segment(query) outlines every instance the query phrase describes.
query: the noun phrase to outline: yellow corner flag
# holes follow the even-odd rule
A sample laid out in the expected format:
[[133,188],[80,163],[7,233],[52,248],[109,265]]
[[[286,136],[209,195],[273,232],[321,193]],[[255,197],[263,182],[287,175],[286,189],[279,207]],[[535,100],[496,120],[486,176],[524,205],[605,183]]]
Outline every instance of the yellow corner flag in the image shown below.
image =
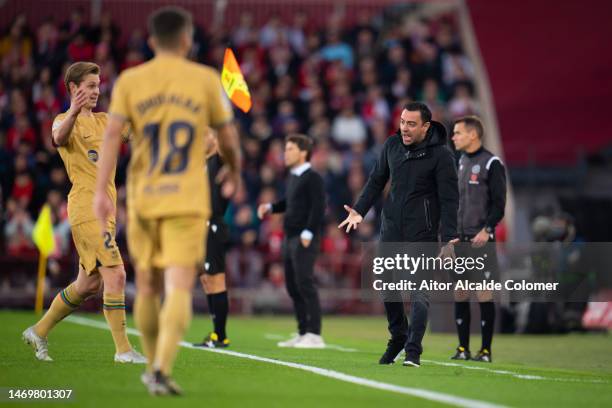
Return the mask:
[[42,208],[33,230],[33,240],[40,252],[38,268],[38,275],[36,297],[35,310],[36,314],[42,312],[44,292],[44,285],[46,270],[47,259],[48,255],[54,251],[55,247],[55,242],[53,232],[53,227],[51,219],[51,211],[49,205],[45,204]]
[[42,208],[33,230],[33,240],[42,255],[46,257],[55,250],[55,242],[53,232],[53,227],[51,219],[51,211],[49,205],[45,204]]
[[226,48],[224,58],[223,68],[221,78],[223,87],[230,100],[244,112],[248,112],[252,105],[250,93],[246,82],[243,76],[238,63],[233,52],[230,48]]

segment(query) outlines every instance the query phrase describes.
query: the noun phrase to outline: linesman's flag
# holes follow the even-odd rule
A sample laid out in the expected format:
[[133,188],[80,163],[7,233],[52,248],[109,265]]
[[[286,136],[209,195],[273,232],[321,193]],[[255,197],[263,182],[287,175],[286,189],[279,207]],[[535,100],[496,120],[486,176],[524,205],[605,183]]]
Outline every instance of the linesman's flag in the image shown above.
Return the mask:
[[231,101],[245,113],[249,111],[252,105],[250,93],[246,82],[243,76],[234,54],[230,48],[226,48],[224,57],[224,61],[221,79],[223,88]]

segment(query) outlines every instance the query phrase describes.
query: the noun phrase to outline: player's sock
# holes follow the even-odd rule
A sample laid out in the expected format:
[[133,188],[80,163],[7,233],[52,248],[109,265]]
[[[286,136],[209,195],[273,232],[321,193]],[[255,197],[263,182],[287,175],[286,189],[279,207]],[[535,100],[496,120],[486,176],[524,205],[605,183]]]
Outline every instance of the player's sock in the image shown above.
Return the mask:
[[175,289],[167,294],[160,315],[159,323],[160,321],[159,334],[155,363],[156,367],[165,375],[171,375],[172,369],[178,349],[179,343],[182,339],[184,334],[190,323],[192,315],[192,296],[190,291],[183,289]]
[[495,307],[493,301],[487,302],[480,302],[481,318],[482,342],[482,349],[487,349],[485,350],[491,351],[491,346],[494,329],[495,315]]
[[153,373],[153,365],[156,353],[156,348],[158,339],[159,323],[160,301],[160,296],[155,294],[136,294],[134,305],[134,316],[136,325],[141,334],[141,345],[144,353],[147,358],[147,372]]
[[214,328],[214,332],[218,335],[219,341],[223,341],[226,337],[226,325],[228,313],[229,304],[228,303],[228,295],[227,291],[223,291],[223,292],[210,295],[211,310],[211,314],[213,321]]
[[111,332],[116,349],[117,354],[123,353],[131,350],[131,346],[128,339],[126,331],[126,325],[125,298],[124,294],[115,294],[103,293],[103,312]]
[[470,326],[471,321],[470,308],[470,303],[466,301],[462,302],[455,302],[455,319],[459,340],[459,346],[464,348],[465,350],[469,350]]
[[75,283],[71,283],[70,285],[58,293],[47,311],[37,324],[34,326],[34,330],[37,335],[41,337],[46,338],[55,325],[79,307],[84,300],[77,292]]

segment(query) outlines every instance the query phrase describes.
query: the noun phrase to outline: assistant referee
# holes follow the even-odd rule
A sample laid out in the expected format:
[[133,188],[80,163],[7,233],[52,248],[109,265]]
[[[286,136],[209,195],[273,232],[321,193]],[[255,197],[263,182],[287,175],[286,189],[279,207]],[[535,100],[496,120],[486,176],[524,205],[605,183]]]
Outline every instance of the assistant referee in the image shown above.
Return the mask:
[[[474,271],[469,277],[462,276],[473,281],[491,280],[496,277],[497,265],[495,246],[495,228],[504,216],[506,197],[506,178],[504,166],[500,158],[484,148],[482,142],[484,130],[481,120],[475,116],[466,116],[455,120],[452,139],[457,150],[462,152],[459,162],[458,179],[460,197],[458,215],[458,230],[461,242],[456,248],[456,256],[475,257],[485,256],[485,269],[481,272]],[[459,341],[459,345],[452,359],[492,362],[491,347],[495,322],[495,306],[493,300],[493,292],[488,290],[475,291],[479,303],[481,314],[482,346],[476,356],[472,358],[469,347],[470,329],[470,291],[458,290],[454,292],[455,300],[455,318]]]
[[193,344],[196,346],[210,348],[224,348],[230,346],[230,341],[227,337],[226,328],[229,309],[229,304],[225,273],[226,265],[225,259],[229,240],[229,230],[223,218],[229,204],[229,199],[225,198],[221,191],[222,187],[216,180],[224,164],[223,160],[218,151],[217,139],[211,129],[208,136],[207,169],[210,189],[212,214],[208,224],[208,229],[206,245],[206,259],[203,268],[199,269],[199,279],[207,296],[208,307],[213,323],[213,331],[206,335],[201,343]]

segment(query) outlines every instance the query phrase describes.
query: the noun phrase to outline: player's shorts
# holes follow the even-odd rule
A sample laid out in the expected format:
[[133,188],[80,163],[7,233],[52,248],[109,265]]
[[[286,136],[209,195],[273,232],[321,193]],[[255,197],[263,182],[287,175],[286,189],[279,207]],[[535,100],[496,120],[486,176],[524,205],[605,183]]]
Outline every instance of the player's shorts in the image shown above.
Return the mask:
[[100,266],[109,267],[121,265],[123,264],[119,249],[115,241],[115,223],[111,221],[108,222],[108,226],[106,231],[102,234],[100,225],[98,221],[88,221],[71,227],[72,234],[75,245],[80,258],[79,263],[89,276]]
[[499,281],[499,270],[496,249],[496,245],[494,240],[490,240],[487,244],[480,248],[476,248],[472,247],[471,242],[472,237],[466,236],[462,236],[459,243],[454,247],[456,257],[467,257],[475,259],[480,258],[485,267],[481,269],[475,268],[459,274],[455,272],[451,272],[454,280],[467,280],[471,282],[494,281]]
[[207,231],[207,219],[200,216],[177,216],[153,219],[144,219],[137,216],[129,217],[127,232],[128,249],[136,269],[147,271],[154,269],[164,269],[170,266],[189,267],[201,268],[205,255],[205,249],[202,243],[206,237]]
[[227,227],[222,220],[218,221],[211,220],[209,224],[206,248],[206,258],[203,269],[199,269],[200,274],[214,275],[225,272],[226,268],[226,260],[225,262],[227,245]]

